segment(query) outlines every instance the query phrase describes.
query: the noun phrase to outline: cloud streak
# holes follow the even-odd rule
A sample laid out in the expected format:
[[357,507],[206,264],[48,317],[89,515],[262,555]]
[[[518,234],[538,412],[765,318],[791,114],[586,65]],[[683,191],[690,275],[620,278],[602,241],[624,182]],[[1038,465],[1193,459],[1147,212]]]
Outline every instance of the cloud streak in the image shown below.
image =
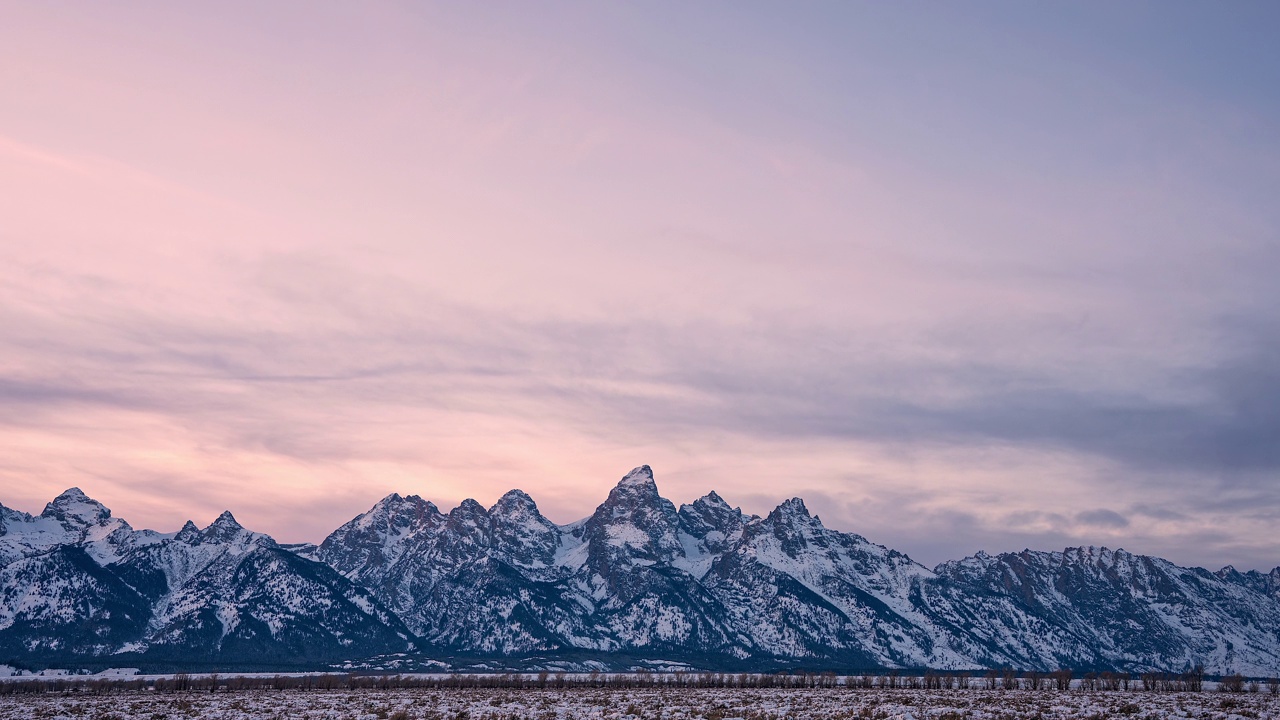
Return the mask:
[[[631,448],[706,447],[706,459],[725,460],[720,444],[758,447],[745,461],[785,444],[823,444],[827,463],[851,452],[883,455],[874,484],[899,484],[911,465],[892,455],[940,455],[970,448],[1013,447],[1028,455],[1091,457],[1119,477],[1120,499],[1156,491],[1178,503],[1225,503],[1212,487],[1256,487],[1256,473],[1275,469],[1266,448],[1249,449],[1256,422],[1220,382],[1223,370],[1177,371],[1178,378],[1197,378],[1196,404],[1080,390],[1034,366],[1003,365],[962,355],[952,362],[897,356],[892,348],[866,343],[829,344],[817,353],[801,340],[833,333],[775,320],[743,326],[705,321],[694,326],[636,322],[624,328],[596,321],[516,320],[506,313],[465,309],[419,294],[410,302],[415,314],[373,322],[361,309],[337,303],[326,311],[326,327],[288,334],[196,326],[122,314],[78,350],[62,341],[27,350],[31,367],[52,366],[59,355],[86,358],[87,377],[7,379],[0,391],[15,409],[9,425],[57,434],[68,416],[92,407],[121,423],[139,412],[191,434],[193,443],[217,455],[276,458],[304,477],[319,465],[344,468],[337,474],[349,478],[360,464],[400,463],[427,475],[436,461],[468,464],[462,458],[431,457],[459,439],[448,418],[472,417],[480,427],[503,426],[502,434],[467,438],[486,464],[503,453],[497,446],[535,426],[580,448],[602,443]],[[1055,541],[1093,540],[1130,527],[1130,520],[1113,510],[1086,506],[1069,517],[1029,510],[986,521]],[[545,479],[521,477],[528,467],[500,462],[482,472],[494,483],[535,487]],[[984,522],[968,511],[942,511],[955,535]],[[688,495],[742,479],[741,471],[679,488]],[[954,492],[933,476],[913,479],[921,494],[946,496]],[[1268,379],[1232,372],[1264,396]],[[840,482],[827,478],[813,492],[838,497]],[[566,521],[589,510],[583,501],[562,509]],[[1005,501],[1036,505],[1025,490],[1012,493]],[[1239,343],[1241,353],[1256,353],[1256,333]],[[1147,511],[1167,522],[1184,516],[1174,510]],[[360,506],[332,507],[331,524]],[[1265,368],[1264,358],[1247,357],[1233,364]],[[1087,490],[1104,482],[1076,477],[1070,481]],[[757,469],[746,487],[771,480]],[[315,300],[302,297],[297,311],[308,313]],[[312,536],[329,528],[318,523],[304,529]],[[603,486],[611,474],[584,481]],[[396,303],[389,298],[371,300],[378,307]],[[894,538],[910,550],[912,537]]]
[[[1049,14],[939,19],[904,9],[816,8],[781,25],[766,11],[745,8],[730,27],[702,8],[675,24],[659,7],[490,13],[389,4],[354,17],[339,7],[302,12],[288,53],[266,29],[280,20],[248,5],[194,15],[130,4],[108,18],[89,8],[74,22],[42,8],[22,9],[0,31],[0,179],[0,471],[9,504],[34,510],[67,485],[80,485],[138,523],[174,528],[192,511],[211,517],[222,509],[286,540],[315,539],[389,491],[419,492],[444,504],[522,486],[560,522],[585,516],[619,472],[649,462],[672,497],[687,501],[713,488],[755,513],[800,494],[829,522],[934,562],[964,552],[1105,542],[1186,562],[1271,567],[1280,561],[1272,530],[1280,504],[1280,367],[1278,215],[1264,189],[1280,181],[1274,90],[1254,71],[1255,92],[1231,92],[1209,80],[1170,83],[1146,58],[1182,68],[1183,17],[1139,51]],[[1219,30],[1239,43],[1253,36],[1234,24]]]

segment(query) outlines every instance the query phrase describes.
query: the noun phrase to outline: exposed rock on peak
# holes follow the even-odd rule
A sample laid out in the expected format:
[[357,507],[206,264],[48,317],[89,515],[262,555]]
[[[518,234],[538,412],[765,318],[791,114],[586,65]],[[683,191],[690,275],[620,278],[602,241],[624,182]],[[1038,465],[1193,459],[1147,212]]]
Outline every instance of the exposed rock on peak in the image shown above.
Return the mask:
[[488,516],[488,511],[477,501],[471,498],[466,498],[458,506],[449,512],[449,516],[454,517],[483,518]]
[[191,520],[187,520],[175,536],[175,539],[184,542],[189,542],[200,537],[200,530],[196,524]]
[[1263,594],[1280,600],[1280,567],[1274,569],[1267,573],[1251,570],[1242,573],[1229,564],[1213,574],[1214,576],[1222,580],[1254,590]]
[[215,520],[213,524],[215,525],[220,524],[228,526],[233,526],[237,528],[242,527],[236,519],[230,510],[224,510]]
[[424,527],[433,527],[443,522],[445,518],[433,504],[416,495],[403,496],[393,493],[378,501],[367,511],[359,515],[335,531],[334,535],[356,535],[364,538],[364,543],[380,543],[386,538],[401,536]]
[[211,523],[203,530],[207,534],[215,533],[219,534],[228,533],[237,533],[244,530],[243,526],[237,521],[231,512],[228,510],[223,512]]
[[659,532],[674,526],[676,519],[676,508],[670,501],[660,496],[648,466],[641,466],[624,477],[610,492],[605,502],[600,505],[587,523],[598,525],[632,521],[645,531],[654,530]]
[[679,518],[674,505],[658,494],[649,466],[642,466],[630,472],[611,491],[607,499],[583,525],[584,539],[591,543],[593,561],[600,565],[617,564],[630,565],[637,561],[648,563],[670,558],[681,551],[677,534]]
[[439,512],[435,505],[416,495],[402,496],[398,493],[391,493],[374,504],[369,511],[360,515],[357,519],[363,518],[367,524],[375,524],[381,522],[386,522],[390,519],[411,519],[429,513],[438,514]]
[[694,501],[694,504],[704,505],[712,507],[723,508],[730,508],[730,505],[720,496],[714,490]]
[[12,509],[0,504],[0,534],[3,534],[9,523],[25,523],[30,522],[33,518],[27,513]]
[[234,549],[238,552],[242,552],[252,545],[275,546],[274,540],[265,535],[253,532],[245,528],[238,522],[230,511],[224,511],[211,523],[199,532],[197,543],[219,545]]
[[647,465],[643,465],[633,469],[629,472],[619,481],[618,486],[642,486],[655,484],[651,467]]
[[47,505],[40,516],[54,518],[63,522],[79,525],[96,525],[103,524],[111,518],[111,511],[99,502],[89,497],[77,487],[72,487],[63,492]]
[[79,488],[74,486],[65,490],[56,497],[50,504],[58,504],[64,502],[95,502]]
[[494,515],[506,517],[534,513],[540,514],[533,498],[523,491],[518,489],[513,489],[504,494],[489,510],[490,515]]
[[660,496],[650,468],[646,465],[636,468],[622,478],[609,493],[605,505],[638,504],[636,503],[649,504],[663,502],[671,504]]
[[706,553],[718,554],[727,550],[739,537],[748,518],[738,509],[733,508],[718,495],[713,492],[679,508],[679,514],[682,531],[697,541]]
[[797,496],[783,502],[770,512],[767,518],[770,522],[778,522],[813,521],[820,525],[820,520],[811,516],[803,500]]

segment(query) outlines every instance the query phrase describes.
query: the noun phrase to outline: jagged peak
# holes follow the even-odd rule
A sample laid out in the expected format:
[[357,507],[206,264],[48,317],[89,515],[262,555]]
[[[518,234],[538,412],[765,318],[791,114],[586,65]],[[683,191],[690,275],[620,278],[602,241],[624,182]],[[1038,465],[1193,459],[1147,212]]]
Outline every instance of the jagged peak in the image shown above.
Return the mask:
[[741,509],[732,507],[720,496],[713,491],[687,504],[680,506],[679,513],[686,523],[691,523],[691,527],[697,527],[705,524],[707,529],[727,530],[731,528],[721,527],[725,522],[732,523],[745,523],[751,519],[743,513]]
[[210,525],[205,528],[206,531],[213,529],[223,530],[222,529],[240,530],[244,529],[229,510],[224,510]]
[[70,487],[45,506],[42,517],[50,517],[65,521],[72,520],[77,520],[85,524],[95,524],[103,522],[111,517],[111,511],[101,503],[89,497],[79,487]]
[[175,536],[176,539],[181,540],[187,540],[198,536],[200,531],[197,525],[191,520],[187,520],[185,523]]
[[489,514],[508,515],[515,513],[529,513],[540,514],[533,498],[523,491],[518,489],[512,489],[503,495],[489,510]]
[[457,516],[465,517],[480,516],[487,516],[488,512],[479,502],[471,498],[465,499],[448,514],[452,517]]
[[803,500],[798,497],[793,497],[785,501],[776,507],[770,514],[770,519],[793,518],[803,518],[808,519],[812,517],[809,512]]
[[20,521],[29,521],[33,519],[31,515],[25,512],[10,508],[0,503],[0,530],[4,527],[5,518]]
[[403,512],[418,512],[422,510],[429,510],[435,512],[439,512],[434,503],[423,500],[418,494],[403,496],[397,492],[393,492],[382,498],[367,511],[363,516],[371,516],[388,514],[392,515]]
[[985,551],[980,549],[973,554],[957,560],[946,560],[936,565],[932,570],[938,575],[965,570],[986,569],[997,559]]
[[379,512],[393,512],[403,508],[417,508],[427,506],[434,508],[435,507],[432,503],[424,501],[420,496],[416,495],[402,496],[397,492],[393,492],[384,497],[372,506],[367,514],[375,514]]
[[223,512],[211,523],[199,532],[197,543],[209,542],[241,544],[248,543],[265,546],[275,546],[274,540],[267,535],[254,532],[243,527],[228,510]]
[[708,506],[726,509],[732,509],[730,505],[720,496],[714,490],[710,492],[694,501],[693,505]]
[[1094,558],[1098,553],[1098,547],[1090,545],[1088,546],[1071,546],[1064,548],[1061,554],[1064,560],[1074,558]]
[[434,504],[416,495],[403,496],[398,493],[393,492],[379,500],[367,511],[360,514],[345,524],[335,532],[340,532],[354,529],[363,530],[415,524],[425,516],[441,516],[440,512]]
[[1087,545],[1076,547],[1066,547],[1062,553],[1063,558],[1077,558],[1081,560],[1095,562],[1111,562],[1128,560],[1134,556],[1121,548],[1112,549],[1106,546]]
[[522,490],[518,489],[511,489],[499,499],[499,502],[506,500],[514,501],[518,500],[522,502],[533,502],[533,498],[528,494]]
[[655,485],[652,471],[649,465],[643,465],[633,469],[622,478],[618,483],[616,487],[636,487],[651,486]]
[[627,515],[639,509],[656,509],[664,513],[676,514],[676,508],[672,503],[659,495],[649,466],[641,466],[628,473],[611,489],[605,502],[598,506],[595,517],[601,517],[601,513],[615,518]]
[[634,469],[625,475],[610,492],[606,504],[615,504],[620,501],[630,501],[641,500],[645,502],[659,501],[660,497],[650,467],[645,465]]

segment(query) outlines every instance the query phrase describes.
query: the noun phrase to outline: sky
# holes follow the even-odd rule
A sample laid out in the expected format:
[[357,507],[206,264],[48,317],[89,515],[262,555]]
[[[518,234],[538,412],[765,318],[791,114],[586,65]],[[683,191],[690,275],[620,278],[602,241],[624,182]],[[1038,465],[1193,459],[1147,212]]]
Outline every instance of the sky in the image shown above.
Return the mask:
[[713,490],[753,514],[799,495],[826,525],[893,547],[928,565],[974,553],[1104,544],[1196,566],[1272,569],[1280,555],[1280,42],[1280,6],[1270,2],[896,3],[601,3],[227,2],[0,3],[0,504],[34,513],[63,489],[77,485],[136,526],[168,531],[231,509],[242,523],[284,542],[315,541],[389,493],[418,494],[447,510],[469,496],[488,506],[511,487],[528,491],[556,523],[585,518],[630,468],[651,464],[661,493],[680,504]]

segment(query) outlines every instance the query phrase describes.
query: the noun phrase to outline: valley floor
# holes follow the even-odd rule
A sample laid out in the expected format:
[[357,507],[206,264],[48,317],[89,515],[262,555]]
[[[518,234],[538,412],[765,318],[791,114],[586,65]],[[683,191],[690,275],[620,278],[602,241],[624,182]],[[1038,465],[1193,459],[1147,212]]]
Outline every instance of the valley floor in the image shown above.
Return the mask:
[[188,718],[207,720],[639,720],[837,720],[843,718],[959,720],[963,718],[1006,720],[1026,718],[1055,719],[1150,718],[1253,719],[1280,718],[1280,697],[1263,693],[1166,693],[1130,692],[942,690],[791,690],[661,689],[609,690],[579,688],[559,690],[419,690],[255,691],[164,693],[145,691],[106,694],[54,693],[0,697],[0,720],[184,720]]

